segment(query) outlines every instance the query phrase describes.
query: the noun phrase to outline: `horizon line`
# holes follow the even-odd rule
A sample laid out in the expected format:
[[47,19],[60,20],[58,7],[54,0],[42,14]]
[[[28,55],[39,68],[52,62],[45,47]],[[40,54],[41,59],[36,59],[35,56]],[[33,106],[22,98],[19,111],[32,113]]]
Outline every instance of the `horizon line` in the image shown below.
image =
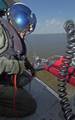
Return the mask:
[[32,33],[32,35],[42,35],[40,34],[44,35],[53,34],[67,34],[64,32],[62,33]]

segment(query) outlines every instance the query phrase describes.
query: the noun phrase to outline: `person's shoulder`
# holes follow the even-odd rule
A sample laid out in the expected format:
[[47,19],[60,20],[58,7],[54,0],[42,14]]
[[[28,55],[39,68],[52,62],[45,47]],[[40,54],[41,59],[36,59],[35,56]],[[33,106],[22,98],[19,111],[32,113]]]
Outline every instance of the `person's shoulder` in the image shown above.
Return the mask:
[[0,39],[3,35],[3,27],[1,21],[0,22]]
[[[2,29],[3,29],[1,22],[0,22],[0,33],[2,33]],[[2,35],[0,34],[0,35]]]
[[1,33],[3,28],[2,24],[3,18],[0,17],[0,33]]
[[4,49],[6,38],[6,37],[3,26],[2,25],[0,21],[0,52],[3,47]]

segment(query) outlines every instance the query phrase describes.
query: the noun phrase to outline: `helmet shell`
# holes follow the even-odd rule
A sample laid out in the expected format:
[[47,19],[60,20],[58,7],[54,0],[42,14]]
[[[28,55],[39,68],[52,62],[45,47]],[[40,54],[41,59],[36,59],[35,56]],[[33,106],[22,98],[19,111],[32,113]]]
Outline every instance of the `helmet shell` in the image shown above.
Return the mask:
[[34,28],[35,30],[36,22],[36,18],[34,13],[31,13],[33,12],[29,9],[31,8],[29,8],[23,4],[21,3],[15,3],[8,9],[7,13],[8,19],[10,19],[13,25],[17,31],[21,32],[25,31],[25,30],[27,27],[32,25],[32,30],[29,29],[29,32],[33,32]]

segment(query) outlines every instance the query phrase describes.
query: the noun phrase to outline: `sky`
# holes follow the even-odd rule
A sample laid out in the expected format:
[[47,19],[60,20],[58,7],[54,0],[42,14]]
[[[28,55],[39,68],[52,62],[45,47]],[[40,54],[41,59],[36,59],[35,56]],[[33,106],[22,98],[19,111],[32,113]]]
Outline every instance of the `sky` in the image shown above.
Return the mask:
[[64,26],[63,28],[65,21],[66,21],[70,19],[74,20],[75,22],[75,0],[21,0],[24,4],[28,6],[32,11],[33,12],[36,14],[37,19],[37,23],[36,28],[34,32],[35,34],[39,34],[43,33],[41,34],[56,33],[61,33],[65,32],[64,30]]

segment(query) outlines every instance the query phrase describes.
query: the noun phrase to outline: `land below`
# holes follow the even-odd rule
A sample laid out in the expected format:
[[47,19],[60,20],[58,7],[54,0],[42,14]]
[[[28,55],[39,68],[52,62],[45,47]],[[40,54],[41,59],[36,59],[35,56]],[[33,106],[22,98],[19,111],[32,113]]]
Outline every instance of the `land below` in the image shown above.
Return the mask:
[[[67,40],[66,39],[66,35],[64,34],[40,34],[36,35],[30,35],[28,39],[26,40],[28,51],[28,57],[30,58],[30,62],[32,58],[33,60],[33,57],[39,56],[41,58],[47,58],[51,56],[52,55],[63,55],[65,53],[66,49]],[[59,82],[55,76],[45,71],[42,71],[37,73],[37,77],[43,81],[45,83],[51,88],[58,93],[58,84]],[[75,94],[75,87],[69,84],[67,84],[66,89],[67,87],[68,96],[71,97]]]
[[[56,77],[50,73],[49,73],[45,71],[41,71],[43,72],[38,72],[37,75],[38,78],[40,79],[51,88],[57,93],[58,93],[58,89],[59,87],[58,86],[59,82],[57,78],[58,77]],[[67,83],[66,89],[67,88],[68,97],[70,98],[75,95],[75,86],[73,86]]]

